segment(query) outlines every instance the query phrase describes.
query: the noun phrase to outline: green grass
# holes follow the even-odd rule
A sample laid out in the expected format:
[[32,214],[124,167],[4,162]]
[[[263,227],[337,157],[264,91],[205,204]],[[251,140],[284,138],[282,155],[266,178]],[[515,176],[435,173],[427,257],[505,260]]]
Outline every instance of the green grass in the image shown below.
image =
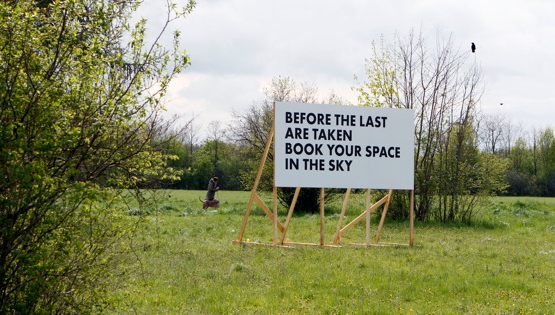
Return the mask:
[[[110,297],[110,313],[119,314],[555,314],[555,198],[497,198],[479,213],[473,225],[415,222],[415,247],[367,247],[346,246],[338,248],[301,247],[287,248],[232,244],[239,234],[250,192],[219,192],[220,210],[201,211],[198,198],[205,194],[201,191],[165,191],[159,201],[159,212],[144,217],[144,223],[133,240],[133,253],[114,269],[114,281]],[[318,215],[295,215],[287,236],[293,241],[318,243],[320,227]],[[270,244],[272,239],[272,224],[259,208],[254,207],[248,222],[245,238]],[[408,243],[408,222],[387,221],[381,241]],[[340,206],[332,206],[325,219],[326,243],[331,244],[338,220]],[[344,235],[343,242],[364,243],[364,220]],[[364,196],[353,196],[344,225],[361,212]],[[372,233],[375,233],[378,217],[372,217]],[[286,212],[280,208],[280,220],[284,223]]]

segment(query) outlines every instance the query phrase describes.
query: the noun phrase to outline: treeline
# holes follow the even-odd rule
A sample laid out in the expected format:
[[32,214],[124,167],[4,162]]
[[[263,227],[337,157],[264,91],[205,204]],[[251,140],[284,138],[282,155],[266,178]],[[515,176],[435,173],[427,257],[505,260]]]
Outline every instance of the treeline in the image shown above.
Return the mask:
[[[191,132],[198,132],[198,128],[191,127],[197,122],[190,120],[184,131],[184,136],[163,142],[165,152],[177,158],[167,162],[169,166],[182,172],[179,180],[158,182],[152,186],[175,189],[206,190],[208,179],[215,174],[220,177],[220,185],[227,190],[250,190],[252,183],[252,179],[260,161],[261,140],[258,146],[254,143],[239,142],[240,135],[249,130],[239,130],[237,124],[225,126],[218,122],[211,123],[211,132],[217,136],[192,143],[198,136],[191,136]],[[490,154],[509,161],[505,174],[506,189],[498,191],[499,195],[520,196],[555,196],[555,134],[552,127],[546,127],[525,132],[525,128],[510,123],[508,115],[484,115],[478,118],[475,128],[471,128],[471,142],[476,154]],[[235,116],[240,120],[249,117],[254,120],[257,111],[267,111],[269,105],[259,104],[260,108],[252,107],[245,112]],[[277,78],[276,80],[291,80],[289,79]]]
[[202,190],[207,188],[208,181],[214,174],[220,178],[220,185],[223,189],[230,190],[245,190],[249,188],[242,180],[243,176],[253,167],[254,162],[249,160],[249,152],[248,148],[223,140],[207,140],[202,143],[193,145],[176,141],[172,141],[170,146],[165,148],[169,154],[174,155],[179,158],[168,161],[168,166],[181,171],[182,173],[179,180],[175,181],[166,181],[158,182],[153,188],[164,188],[194,190]]
[[[230,190],[250,190],[254,182],[272,123],[273,101],[284,101],[310,103],[346,104],[349,103],[331,91],[325,98],[318,98],[318,88],[312,84],[305,82],[299,83],[288,77],[275,77],[264,89],[265,99],[256,102],[244,111],[238,112],[233,112],[233,121],[226,125],[218,121],[211,121],[205,130],[208,135],[205,139],[200,139],[200,128],[194,118],[189,121],[177,131],[165,131],[158,134],[159,150],[176,158],[166,161],[169,167],[183,171],[178,181],[159,181],[151,183],[154,188],[187,189],[206,189],[210,177],[214,175],[219,176],[221,189]],[[268,191],[272,190],[273,156],[270,151],[260,188]],[[302,197],[299,203],[298,207],[302,208]],[[288,197],[284,197],[282,202],[287,202]],[[283,197],[283,189],[278,194]],[[314,203],[307,201],[312,208]]]
[[553,127],[547,126],[539,129],[531,128],[527,130],[510,122],[510,118],[506,115],[485,115],[481,132],[481,137],[484,150],[501,157],[508,158],[510,163],[506,173],[507,189],[501,194],[513,196],[537,196],[550,197],[555,196],[555,137]]

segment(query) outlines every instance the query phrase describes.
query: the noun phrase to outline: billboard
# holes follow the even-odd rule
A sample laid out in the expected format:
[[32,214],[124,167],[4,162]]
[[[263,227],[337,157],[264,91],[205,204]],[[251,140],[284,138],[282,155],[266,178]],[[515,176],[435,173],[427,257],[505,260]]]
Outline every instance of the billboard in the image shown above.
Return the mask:
[[275,186],[282,187],[349,188],[396,189],[413,190],[414,183],[414,111],[410,109],[380,108],[368,107],[297,103],[277,102],[275,106],[275,148],[274,170]]

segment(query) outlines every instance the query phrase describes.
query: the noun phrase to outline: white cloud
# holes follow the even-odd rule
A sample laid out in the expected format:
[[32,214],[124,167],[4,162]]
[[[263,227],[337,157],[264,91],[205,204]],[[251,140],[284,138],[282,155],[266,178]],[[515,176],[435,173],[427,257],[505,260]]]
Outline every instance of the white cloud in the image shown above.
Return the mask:
[[[371,43],[382,35],[389,41],[396,33],[404,36],[412,29],[422,32],[433,45],[438,31],[445,36],[452,36],[453,43],[463,51],[469,51],[471,41],[478,46],[474,59],[482,68],[487,90],[481,102],[485,112],[501,110],[499,103],[504,102],[502,110],[507,112],[513,121],[530,125],[539,123],[550,124],[555,112],[553,92],[555,64],[551,57],[555,32],[555,1],[547,0],[464,0],[394,0],[390,1],[366,0],[337,1],[329,0],[259,0],[255,1],[239,0],[200,0],[191,15],[177,26],[183,33],[183,46],[192,57],[192,65],[172,85],[170,111],[198,114],[204,125],[215,119],[229,122],[232,109],[241,110],[262,98],[261,88],[275,76],[288,76],[296,80],[315,83],[323,97],[331,89],[354,103],[357,95],[349,89],[355,84],[354,75],[364,78],[365,58],[370,57]],[[145,16],[155,19],[157,0],[146,1]]]

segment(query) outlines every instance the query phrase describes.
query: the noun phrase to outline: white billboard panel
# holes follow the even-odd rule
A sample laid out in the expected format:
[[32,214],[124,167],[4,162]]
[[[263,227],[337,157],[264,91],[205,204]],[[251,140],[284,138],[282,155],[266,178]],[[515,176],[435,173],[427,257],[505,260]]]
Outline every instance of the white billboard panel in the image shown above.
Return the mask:
[[414,110],[402,109],[278,102],[275,106],[275,185],[279,187],[350,188],[399,189],[412,190],[414,185]]

